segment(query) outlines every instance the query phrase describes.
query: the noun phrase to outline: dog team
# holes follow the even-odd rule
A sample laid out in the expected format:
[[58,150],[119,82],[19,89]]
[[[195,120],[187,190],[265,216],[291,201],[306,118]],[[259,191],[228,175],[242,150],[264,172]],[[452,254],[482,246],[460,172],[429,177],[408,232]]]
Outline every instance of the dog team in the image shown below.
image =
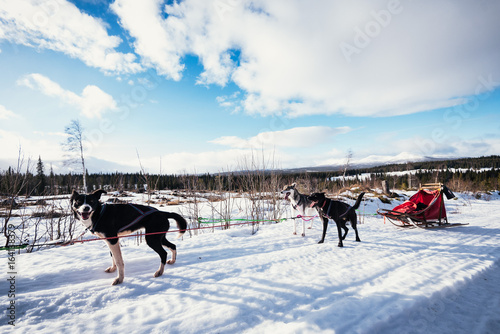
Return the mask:
[[[79,220],[90,232],[105,240],[110,250],[113,264],[104,271],[111,273],[118,271],[117,276],[111,284],[116,285],[122,283],[124,279],[124,263],[119,242],[119,237],[130,234],[140,229],[145,229],[145,238],[147,245],[159,255],[161,261],[158,270],[154,273],[154,277],[162,276],[166,264],[175,264],[177,254],[176,245],[166,239],[166,234],[170,227],[169,219],[174,219],[179,227],[179,238],[187,231],[187,222],[182,216],[176,213],[161,211],[153,207],[135,204],[101,204],[100,197],[107,192],[103,190],[97,190],[90,194],[80,194],[74,190],[70,199],[71,206],[75,219]],[[312,217],[319,216],[323,223],[323,231],[320,243],[324,243],[329,220],[333,220],[337,226],[339,242],[338,246],[343,248],[343,241],[349,231],[345,222],[349,221],[356,234],[356,241],[360,241],[357,228],[357,216],[355,211],[359,206],[364,193],[360,193],[353,207],[343,202],[326,198],[324,193],[314,193],[309,196],[299,193],[295,183],[285,186],[281,193],[285,196],[285,200],[289,200],[293,209],[300,214],[296,218],[310,217],[312,229]],[[167,262],[168,255],[163,246],[167,247],[173,255]],[[302,236],[305,236],[305,220],[303,220]],[[297,234],[295,221],[293,227],[293,233]]]

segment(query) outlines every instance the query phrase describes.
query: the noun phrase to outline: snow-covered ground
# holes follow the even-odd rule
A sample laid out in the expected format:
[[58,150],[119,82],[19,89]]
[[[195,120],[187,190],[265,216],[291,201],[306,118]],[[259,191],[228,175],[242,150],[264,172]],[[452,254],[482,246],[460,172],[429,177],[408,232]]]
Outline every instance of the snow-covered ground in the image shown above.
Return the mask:
[[[447,168],[445,169],[415,169],[403,171],[396,171],[383,173],[384,175],[389,176],[396,176],[400,177],[410,175],[415,175],[419,173],[440,172],[448,171],[452,173],[465,173],[471,171],[478,173],[482,173],[485,172],[490,171],[494,168],[482,168],[478,169],[468,168],[470,169],[464,168]],[[347,180],[356,180],[356,178],[361,181],[370,180],[374,173],[362,173],[354,175],[340,176],[331,177],[330,180],[335,181],[344,179]]]
[[[10,260],[6,251],[1,254],[0,263],[4,276],[0,283],[2,314],[0,332],[39,333],[310,333],[500,333],[500,197],[497,193],[477,199],[460,193],[458,200],[445,200],[450,222],[470,223],[465,226],[429,230],[397,228],[379,216],[373,215],[378,207],[391,208],[400,203],[384,204],[369,194],[357,213],[363,214],[359,228],[361,243],[354,242],[354,233],[348,234],[343,248],[338,248],[335,226],[331,224],[324,244],[317,244],[321,233],[319,221],[304,236],[292,235],[292,221],[263,224],[253,236],[249,225],[176,239],[173,233],[168,236],[178,247],[177,263],[167,267],[163,276],[152,278],[159,264],[159,257],[144,244],[138,245],[132,240],[122,240],[126,271],[124,284],[111,286],[115,274],[104,273],[111,261],[107,247],[102,240],[30,253],[17,254]],[[9,325],[9,309],[11,301],[15,301],[15,326]],[[9,282],[9,263],[15,262],[15,282]],[[182,206],[166,206],[159,209],[182,212]],[[8,296],[13,287],[15,291],[15,298]]]

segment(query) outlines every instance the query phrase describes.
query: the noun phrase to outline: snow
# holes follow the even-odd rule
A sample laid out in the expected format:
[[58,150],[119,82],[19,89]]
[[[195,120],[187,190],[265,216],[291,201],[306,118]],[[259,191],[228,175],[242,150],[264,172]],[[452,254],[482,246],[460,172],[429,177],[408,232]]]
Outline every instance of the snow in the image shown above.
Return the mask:
[[[42,250],[37,252],[16,254],[15,301],[15,326],[8,325],[7,315],[9,282],[3,278],[0,284],[4,314],[0,332],[76,333],[399,333],[500,333],[500,226],[500,195],[495,194],[478,198],[465,194],[458,194],[458,200],[445,200],[450,222],[470,223],[464,226],[428,230],[397,228],[379,216],[373,215],[377,208],[390,208],[400,203],[383,204],[373,195],[367,194],[358,212],[362,223],[358,226],[362,242],[356,243],[351,229],[342,248],[338,248],[335,225],[330,224],[325,243],[317,244],[321,234],[319,221],[304,236],[292,235],[292,221],[262,224],[254,235],[250,226],[244,225],[175,239],[174,233],[167,236],[178,246],[177,263],[167,267],[163,276],[154,279],[153,275],[159,264],[159,257],[144,244],[138,245],[131,239],[121,240],[125,263],[125,281],[119,286],[110,286],[115,275],[103,272],[111,263],[108,249],[103,240]],[[0,265],[7,275],[8,255],[4,250]],[[165,206],[161,210],[183,212],[183,206]]]
[[[465,173],[471,171],[478,173],[482,173],[485,172],[490,171],[494,168],[482,168],[476,169],[472,168],[466,169],[468,168],[448,168],[444,169],[413,169],[404,171],[400,171],[384,172],[383,174],[387,176],[395,176],[399,177],[411,175],[415,175],[418,173],[426,173],[443,172],[448,171],[452,173]],[[373,174],[377,173],[361,173],[355,175],[339,176],[331,177],[330,180],[334,181],[343,179],[352,181],[357,179],[363,181],[370,180]]]

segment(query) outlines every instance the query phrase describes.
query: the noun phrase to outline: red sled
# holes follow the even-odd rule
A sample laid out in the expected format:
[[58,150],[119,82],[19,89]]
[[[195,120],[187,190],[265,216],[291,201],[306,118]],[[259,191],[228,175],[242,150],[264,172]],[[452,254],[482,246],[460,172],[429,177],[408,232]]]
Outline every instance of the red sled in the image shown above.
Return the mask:
[[445,185],[438,183],[423,185],[417,193],[413,195],[410,199],[390,210],[384,209],[378,209],[377,213],[385,217],[393,224],[399,227],[420,227],[424,228],[441,227],[445,227],[461,225],[468,225],[463,223],[458,223],[450,224],[448,220],[443,195],[444,193],[448,199],[455,198],[454,194]]

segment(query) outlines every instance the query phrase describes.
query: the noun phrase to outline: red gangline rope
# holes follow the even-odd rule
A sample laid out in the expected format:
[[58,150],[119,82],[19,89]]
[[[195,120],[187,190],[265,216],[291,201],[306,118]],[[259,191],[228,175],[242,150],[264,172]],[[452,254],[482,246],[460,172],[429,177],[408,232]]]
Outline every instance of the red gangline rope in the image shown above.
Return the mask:
[[[161,234],[199,230],[225,226],[225,227],[259,223],[262,222],[277,221],[275,222],[281,221],[287,219],[277,219],[273,220],[257,221],[250,221],[242,223],[227,224],[223,224],[216,226],[215,225],[203,227],[193,228],[188,228],[184,230],[179,229],[175,230],[167,231],[156,232],[146,233],[132,233],[132,234],[113,237],[108,237],[96,238],[77,240],[64,241],[53,243],[49,242],[41,244],[35,244],[31,245],[27,244],[20,245],[16,245],[5,247],[5,249],[16,249],[16,247],[20,247],[24,248],[29,246],[33,247],[50,246],[67,246],[72,245],[76,243],[83,243],[92,241],[118,239],[123,238],[143,236]],[[309,221],[318,216],[304,216],[298,215],[297,217],[287,218],[290,219],[295,219],[299,218],[303,219],[307,217],[310,217]]]
[[[56,245],[60,245],[64,246],[71,245],[75,243],[82,243],[92,241],[102,240],[117,239],[130,237],[134,237],[152,235],[170,233],[179,232],[179,233],[183,231],[187,232],[187,231],[207,229],[211,228],[220,227],[218,226],[205,226],[207,227],[192,228],[188,228],[184,230],[179,229],[177,230],[166,231],[146,233],[141,233],[112,237],[97,238],[78,240],[72,240],[68,242],[62,242],[59,244],[53,244]],[[227,224],[229,225],[224,224],[225,227],[234,226],[259,223],[259,221],[252,221],[250,222],[241,223]]]

